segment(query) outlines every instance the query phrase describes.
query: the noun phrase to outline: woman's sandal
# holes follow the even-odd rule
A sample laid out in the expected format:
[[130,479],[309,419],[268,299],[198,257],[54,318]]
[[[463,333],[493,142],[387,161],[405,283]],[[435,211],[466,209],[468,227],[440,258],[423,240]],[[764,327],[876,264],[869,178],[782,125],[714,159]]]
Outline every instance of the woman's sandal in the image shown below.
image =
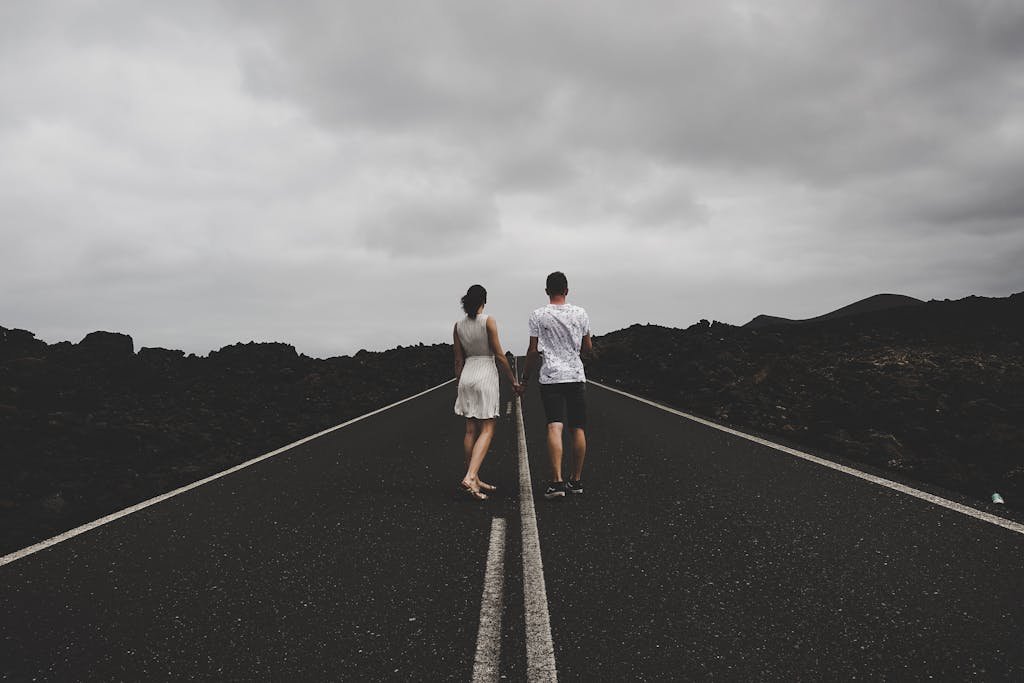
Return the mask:
[[484,494],[478,489],[474,489],[468,486],[464,482],[460,482],[459,486],[462,493],[475,500],[483,501],[488,499],[488,496]]
[[497,487],[493,485],[486,483],[482,481],[478,481],[478,485],[481,490],[490,493],[497,492]]

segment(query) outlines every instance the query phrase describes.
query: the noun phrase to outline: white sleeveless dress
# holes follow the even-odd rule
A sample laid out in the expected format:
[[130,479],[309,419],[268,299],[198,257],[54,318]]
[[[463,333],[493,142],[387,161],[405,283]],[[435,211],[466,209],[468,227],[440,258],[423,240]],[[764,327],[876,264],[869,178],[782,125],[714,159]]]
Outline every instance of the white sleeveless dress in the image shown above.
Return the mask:
[[466,317],[456,323],[456,328],[465,356],[465,362],[458,384],[458,394],[454,408],[456,415],[482,419],[497,417],[500,413],[499,394],[499,377],[493,353],[490,347],[486,327],[487,314],[478,314],[474,320]]

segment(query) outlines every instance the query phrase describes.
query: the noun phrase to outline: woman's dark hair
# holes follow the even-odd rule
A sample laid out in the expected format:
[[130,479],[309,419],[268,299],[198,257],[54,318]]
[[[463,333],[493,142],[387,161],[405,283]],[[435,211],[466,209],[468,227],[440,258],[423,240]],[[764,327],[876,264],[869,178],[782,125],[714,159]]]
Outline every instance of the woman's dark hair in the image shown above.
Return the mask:
[[481,305],[486,304],[487,298],[487,293],[484,287],[478,284],[474,284],[468,289],[466,294],[461,299],[462,308],[470,319],[475,319],[477,312]]

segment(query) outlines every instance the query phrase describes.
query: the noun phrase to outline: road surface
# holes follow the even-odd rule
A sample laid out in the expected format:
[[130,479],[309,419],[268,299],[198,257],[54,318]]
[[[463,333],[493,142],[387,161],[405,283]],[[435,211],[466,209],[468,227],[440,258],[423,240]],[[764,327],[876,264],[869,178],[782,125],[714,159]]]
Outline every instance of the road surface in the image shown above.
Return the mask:
[[[588,386],[590,451],[583,494],[552,502],[519,494],[521,440],[506,392],[497,436],[482,474],[505,494],[481,504],[454,495],[460,475],[462,422],[452,414],[455,384],[448,384],[276,455],[0,566],[0,676],[4,680],[487,680],[687,680],[1018,679],[1024,675],[1024,534],[746,440],[594,385]],[[542,408],[535,387],[522,403],[526,454],[537,487],[547,475]],[[531,555],[530,516],[535,520],[539,559]]]

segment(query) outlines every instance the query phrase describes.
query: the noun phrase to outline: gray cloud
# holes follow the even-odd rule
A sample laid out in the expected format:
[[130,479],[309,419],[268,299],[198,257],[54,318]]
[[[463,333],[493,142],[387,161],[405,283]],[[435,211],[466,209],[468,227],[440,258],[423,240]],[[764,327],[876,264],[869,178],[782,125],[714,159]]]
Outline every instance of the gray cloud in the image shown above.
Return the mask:
[[[524,2],[496,6],[465,0],[440,3],[235,0],[169,3],[6,2],[0,9],[0,278],[0,324],[28,326],[54,341],[106,326],[135,333],[142,342],[202,351],[237,339],[277,338],[322,355],[448,337],[459,294],[472,282],[484,282],[512,347],[526,342],[522,319],[540,296],[545,273],[560,268],[600,330],[646,321],[685,325],[702,316],[740,323],[762,312],[798,317],[814,315],[879,291],[899,291],[924,298],[1006,293],[1024,288],[1018,265],[1024,250],[1024,80],[1024,6],[1012,0],[705,2]],[[387,311],[366,302],[368,291],[388,302]]]
[[465,196],[440,199],[434,195],[407,197],[387,196],[382,198],[381,206],[362,226],[361,235],[367,245],[394,255],[416,255],[429,258],[437,252],[444,254],[462,253],[478,249],[480,244],[492,240],[500,229],[497,208],[493,201],[483,197]]

